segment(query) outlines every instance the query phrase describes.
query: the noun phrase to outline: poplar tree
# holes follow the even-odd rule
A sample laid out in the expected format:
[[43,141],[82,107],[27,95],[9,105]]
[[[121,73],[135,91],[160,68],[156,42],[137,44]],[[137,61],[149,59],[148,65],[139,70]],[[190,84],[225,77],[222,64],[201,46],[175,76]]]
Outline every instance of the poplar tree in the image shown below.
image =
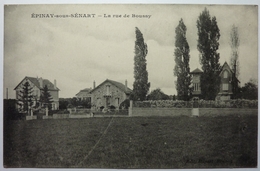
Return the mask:
[[215,16],[211,18],[209,12],[205,7],[205,9],[199,16],[197,21],[198,35],[198,40],[197,49],[199,50],[200,54],[200,64],[201,62],[203,72],[201,76],[201,86],[202,98],[206,99],[207,100],[214,100],[216,96],[219,91],[220,77],[219,78],[220,65],[219,60],[220,56],[218,52],[217,51],[219,47],[219,45],[220,31],[218,27],[216,18]]
[[175,40],[175,52],[174,50],[175,62],[174,75],[177,76],[177,80],[175,83],[177,94],[178,99],[183,100],[189,100],[189,98],[192,92],[192,88],[190,87],[191,83],[191,79],[189,63],[190,57],[189,53],[190,51],[188,43],[186,37],[186,31],[187,29],[183,21],[183,19],[181,19],[178,26],[176,27],[175,32],[176,33]]
[[52,101],[53,103],[52,98],[51,96],[48,88],[46,84],[43,89],[43,91],[40,96],[40,101],[43,106],[44,104],[44,107],[48,106],[48,109],[51,110],[52,106]]
[[140,30],[136,27],[135,29],[136,37],[135,45],[134,68],[134,77],[135,79],[133,85],[133,90],[132,99],[135,100],[141,100],[141,101],[145,100],[150,87],[150,83],[148,81],[148,73],[146,69],[146,56],[148,52],[147,46],[145,42],[144,44],[144,40],[143,35]]
[[231,29],[230,36],[230,43],[231,51],[230,66],[233,72],[233,78],[231,83],[232,85],[233,98],[238,98],[240,96],[239,89],[238,80],[240,68],[238,57],[239,57],[239,48],[238,50],[240,43],[239,35],[238,30],[238,26],[237,28],[234,24]]
[[33,88],[31,87],[29,82],[27,80],[22,86],[22,90],[19,91],[18,95],[18,99],[17,103],[20,109],[21,110],[26,112],[28,116],[30,113],[30,109],[33,103]]

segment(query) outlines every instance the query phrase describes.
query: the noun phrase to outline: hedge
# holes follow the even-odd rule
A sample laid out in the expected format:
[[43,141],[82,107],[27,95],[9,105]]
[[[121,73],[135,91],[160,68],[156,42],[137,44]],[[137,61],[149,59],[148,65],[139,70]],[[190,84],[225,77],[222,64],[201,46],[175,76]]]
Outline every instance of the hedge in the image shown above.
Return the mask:
[[[216,100],[217,101],[209,100],[200,100],[198,101],[200,109],[201,108],[258,108],[258,100],[234,99],[236,100],[228,100],[224,101]],[[178,101],[168,100],[151,100],[147,101],[134,101],[133,103],[133,107],[152,108],[192,108],[194,102],[192,101],[184,101],[176,100]]]

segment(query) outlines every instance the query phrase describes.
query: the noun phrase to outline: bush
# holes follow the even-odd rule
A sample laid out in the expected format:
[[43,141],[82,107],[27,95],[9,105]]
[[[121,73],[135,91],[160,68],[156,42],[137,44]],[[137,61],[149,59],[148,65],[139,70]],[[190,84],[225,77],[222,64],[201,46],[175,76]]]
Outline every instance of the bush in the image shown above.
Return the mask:
[[126,99],[119,105],[119,109],[128,109],[130,105],[130,100],[128,99]]
[[[201,99],[200,101],[199,99],[199,107],[202,108],[258,108],[258,100],[251,100],[239,99],[222,101],[218,100],[215,101],[211,100],[206,101]],[[184,101],[180,100],[176,101],[170,100],[152,100],[148,101],[135,101],[133,104],[134,107],[147,108],[192,108],[193,106],[193,101]]]

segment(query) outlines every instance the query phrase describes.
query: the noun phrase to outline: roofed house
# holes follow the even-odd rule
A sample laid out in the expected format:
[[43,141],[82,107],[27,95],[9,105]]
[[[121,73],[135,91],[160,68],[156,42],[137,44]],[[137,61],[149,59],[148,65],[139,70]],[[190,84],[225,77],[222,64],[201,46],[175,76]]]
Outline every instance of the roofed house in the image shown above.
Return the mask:
[[75,95],[78,99],[85,100],[91,98],[90,90],[91,92],[92,88],[91,88],[86,88],[82,90],[81,90]]
[[33,91],[32,94],[34,98],[33,99],[33,103],[32,107],[39,105],[40,96],[43,91],[43,89],[45,86],[45,85],[47,86],[49,91],[52,98],[52,110],[56,110],[59,109],[59,89],[56,85],[56,80],[54,80],[54,83],[51,82],[47,79],[31,77],[27,77],[27,75],[14,89],[16,92],[16,98],[18,101],[20,91],[21,91],[25,82],[28,81],[28,82],[32,88]]
[[192,84],[193,88],[192,97],[195,98],[200,98],[201,94],[201,87],[200,78],[202,73],[204,73],[199,69],[197,68],[190,73],[192,76]]
[[[231,99],[231,98],[234,93],[233,84],[237,83],[238,84],[239,82],[234,73],[226,62],[225,62],[221,68],[219,75],[221,82],[220,80],[219,92],[216,97],[217,100],[227,100]],[[200,78],[203,71],[202,71],[198,68],[191,72],[192,77],[193,89],[192,97],[195,98],[200,98],[201,96],[201,84],[204,84],[200,82]]]
[[95,80],[93,84],[93,89],[90,91],[91,95],[91,101],[93,108],[98,109],[103,108],[101,107],[108,108],[111,106],[115,106],[113,107],[119,108],[120,104],[125,100],[130,98],[129,97],[132,91],[131,89],[127,87],[127,81],[126,79],[125,84],[123,84],[119,82],[107,79],[96,87],[95,86]]
[[236,77],[234,73],[231,69],[227,63],[228,62],[225,62],[222,67],[219,75],[220,77],[220,90],[216,98],[218,100],[230,100],[233,95],[234,91],[233,87],[233,83],[240,83],[240,82]]

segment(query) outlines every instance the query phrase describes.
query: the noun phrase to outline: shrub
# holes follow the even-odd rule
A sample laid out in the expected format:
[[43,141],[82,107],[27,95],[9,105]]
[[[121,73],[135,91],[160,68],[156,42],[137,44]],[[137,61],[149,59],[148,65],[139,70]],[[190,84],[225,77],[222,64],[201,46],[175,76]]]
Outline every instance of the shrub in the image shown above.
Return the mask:
[[[201,108],[258,108],[258,100],[251,100],[239,99],[220,101],[222,100],[214,100],[216,101],[210,100],[204,100],[202,99],[198,101],[200,109]],[[147,108],[192,108],[194,102],[192,101],[184,101],[180,100],[176,101],[170,100],[151,100],[147,101],[135,101],[133,104],[134,107]]]
[[119,109],[128,109],[130,105],[130,100],[128,99],[126,99],[119,105]]

